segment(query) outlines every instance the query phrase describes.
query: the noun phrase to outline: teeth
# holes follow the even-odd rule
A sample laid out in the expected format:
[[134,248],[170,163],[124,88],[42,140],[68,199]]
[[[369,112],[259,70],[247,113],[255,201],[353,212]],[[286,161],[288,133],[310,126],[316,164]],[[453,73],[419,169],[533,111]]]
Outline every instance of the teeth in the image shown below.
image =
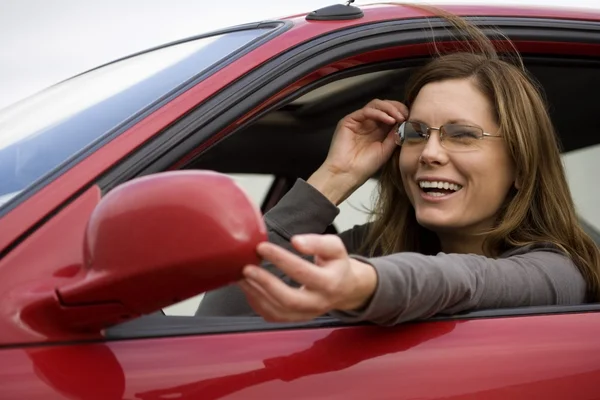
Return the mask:
[[455,184],[454,183],[438,181],[419,181],[419,186],[424,189],[425,188],[436,188],[449,190],[456,191],[460,190],[463,186]]

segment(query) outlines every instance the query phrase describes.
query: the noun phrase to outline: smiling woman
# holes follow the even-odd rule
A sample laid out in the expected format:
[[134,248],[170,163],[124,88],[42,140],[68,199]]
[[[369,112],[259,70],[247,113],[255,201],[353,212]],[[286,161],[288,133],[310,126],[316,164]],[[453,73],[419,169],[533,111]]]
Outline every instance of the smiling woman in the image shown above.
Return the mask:
[[[300,180],[265,217],[272,241],[257,248],[267,263],[261,267],[249,265],[239,286],[208,293],[198,311],[199,315],[232,315],[256,312],[269,321],[303,321],[328,313],[346,321],[369,321],[386,325],[439,314],[451,314],[467,310],[544,305],[567,305],[600,300],[600,258],[597,246],[579,226],[563,169],[555,133],[541,95],[516,55],[511,62],[501,59],[488,38],[459,18],[444,15],[453,25],[474,39],[476,47],[437,57],[414,74],[408,83],[405,103],[377,99],[339,121],[325,162],[306,182]],[[320,235],[338,214],[337,206],[381,168],[379,194],[371,222],[342,233],[337,237]]]
[[[411,107],[410,121],[425,121],[439,127],[435,130],[420,122],[406,122],[402,124],[404,136],[399,141],[401,148],[399,166],[402,181],[419,225],[437,233],[443,251],[449,253],[482,253],[482,244],[485,236],[478,234],[493,228],[499,210],[511,187],[515,186],[515,169],[506,148],[506,143],[502,141],[492,108],[484,95],[470,80],[457,78],[433,82],[423,86]],[[469,63],[468,57],[456,57],[456,65]]]

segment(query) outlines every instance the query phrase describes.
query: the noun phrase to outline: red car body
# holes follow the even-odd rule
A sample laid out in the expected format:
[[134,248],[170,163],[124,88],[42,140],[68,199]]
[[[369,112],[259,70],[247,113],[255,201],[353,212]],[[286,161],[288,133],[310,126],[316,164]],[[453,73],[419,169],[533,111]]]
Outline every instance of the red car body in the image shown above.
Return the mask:
[[[162,333],[131,335],[115,330],[92,331],[45,328],[44,323],[51,325],[54,314],[33,318],[30,306],[47,298],[48,289],[57,291],[74,284],[84,260],[82,244],[90,217],[104,195],[96,182],[173,123],[220,93],[226,86],[298,45],[308,44],[325,35],[383,21],[398,25],[423,16],[424,11],[391,4],[363,7],[363,18],[334,21],[306,21],[304,14],[284,20],[289,28],[226,64],[144,116],[4,213],[0,220],[0,399],[217,399],[284,398],[399,399],[600,399],[600,307],[589,307],[572,311],[479,318],[434,320],[407,324],[391,328],[314,324],[279,326],[274,329],[252,328],[197,334],[171,325]],[[334,72],[376,61],[429,54],[426,45],[417,43],[391,46],[342,58],[316,69],[252,106],[250,110],[177,161],[181,164],[291,93]],[[568,21],[600,29],[600,12],[540,8],[453,6],[445,8],[457,14],[507,18]],[[519,50],[531,53],[575,55],[600,59],[600,41],[568,42],[517,39]],[[72,321],[104,310],[105,304],[72,303],[69,312]]]

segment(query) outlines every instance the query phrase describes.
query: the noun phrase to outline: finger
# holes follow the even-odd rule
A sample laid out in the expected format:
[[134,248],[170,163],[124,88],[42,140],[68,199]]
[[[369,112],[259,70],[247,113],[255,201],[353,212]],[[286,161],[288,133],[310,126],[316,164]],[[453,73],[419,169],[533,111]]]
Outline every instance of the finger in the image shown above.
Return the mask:
[[238,282],[238,285],[244,293],[249,304],[254,311],[261,315],[263,314],[262,298],[263,298],[262,294],[258,292],[256,288],[252,287],[248,282],[248,281],[243,279]]
[[257,266],[249,265],[244,268],[243,275],[247,278],[244,280],[247,284],[251,284],[256,290],[260,292],[262,296],[268,300],[273,303],[277,303],[277,299],[273,298],[273,296],[269,293],[259,284],[254,281],[251,277],[253,277],[257,274],[261,274],[265,276],[263,279],[274,279],[275,281],[285,285],[281,280],[274,275],[268,271],[264,269]]
[[300,313],[289,310],[282,309],[278,304],[274,303],[267,298],[261,290],[257,289],[256,285],[247,280],[244,280],[239,282],[240,287],[244,293],[249,303],[255,312],[264,318],[267,322],[291,322],[308,321],[320,316],[313,313]]
[[268,322],[282,322],[282,312],[271,302],[264,296],[264,294],[246,280],[243,280],[238,283],[246,298],[249,304],[255,312]]
[[[383,100],[375,99],[371,104],[371,106],[382,111],[393,117],[396,122],[404,121],[408,113],[408,109],[401,103],[395,101]],[[402,112],[406,110],[406,113]]]
[[368,119],[381,122],[385,124],[392,125],[397,123],[396,118],[381,110],[373,107],[368,107],[363,110],[363,115],[365,119]]
[[325,261],[349,257],[344,244],[338,236],[334,235],[327,235],[307,234],[294,236],[291,241],[295,248],[303,254],[312,255],[316,256]]
[[[257,248],[258,254],[264,259],[272,263],[289,277],[295,281],[305,285],[311,286],[318,285],[324,275],[322,269],[312,263],[281,247],[267,242],[259,244]],[[269,272],[263,269],[255,267],[256,268],[245,269],[243,273],[252,272],[262,276]],[[283,284],[280,280],[273,276],[273,278]]]
[[406,120],[409,116],[410,112],[408,108],[405,104],[398,101],[390,100],[385,101],[392,105],[402,114],[403,120]]
[[289,286],[266,271],[259,268],[250,268],[255,271],[248,271],[246,279],[260,289],[271,302],[287,312],[318,314],[325,307],[324,300],[316,293],[310,290],[302,290],[295,288]]
[[396,125],[388,134],[387,136],[382,143],[386,157],[390,156],[397,145],[396,140]]

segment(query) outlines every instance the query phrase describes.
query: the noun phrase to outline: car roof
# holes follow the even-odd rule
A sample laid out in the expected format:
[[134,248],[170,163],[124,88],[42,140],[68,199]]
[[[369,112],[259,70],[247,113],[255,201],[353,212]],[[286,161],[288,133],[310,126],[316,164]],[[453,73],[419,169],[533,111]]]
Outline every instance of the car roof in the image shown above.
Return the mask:
[[[600,21],[600,9],[569,7],[555,7],[543,5],[497,5],[475,4],[458,1],[454,4],[441,4],[429,3],[428,6],[433,6],[456,15],[467,16],[510,17],[553,18],[583,20]],[[418,17],[431,16],[431,13],[424,9],[425,5],[419,4],[411,4],[396,2],[384,2],[357,6],[364,12],[364,18],[353,20],[357,23],[369,22],[373,20],[380,21],[398,19],[405,19]],[[310,12],[288,16],[281,19],[293,21],[295,25],[309,24],[315,22],[307,21],[306,17]]]

